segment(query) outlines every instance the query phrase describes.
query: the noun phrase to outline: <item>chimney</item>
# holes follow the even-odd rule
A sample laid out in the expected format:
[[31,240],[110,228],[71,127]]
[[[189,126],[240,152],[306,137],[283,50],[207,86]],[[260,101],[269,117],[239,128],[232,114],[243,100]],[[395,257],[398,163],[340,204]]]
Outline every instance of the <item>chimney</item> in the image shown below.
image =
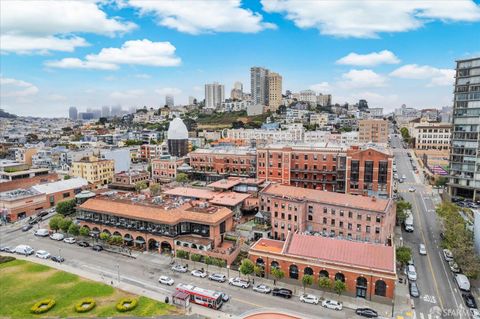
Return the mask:
[[374,202],[376,202],[376,197],[374,195],[372,198],[373,203]]

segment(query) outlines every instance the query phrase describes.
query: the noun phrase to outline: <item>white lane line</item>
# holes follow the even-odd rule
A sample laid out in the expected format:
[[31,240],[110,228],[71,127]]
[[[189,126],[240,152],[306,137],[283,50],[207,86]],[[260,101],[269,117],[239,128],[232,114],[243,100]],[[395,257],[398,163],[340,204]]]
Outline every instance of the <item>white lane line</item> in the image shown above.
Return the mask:
[[423,313],[420,313],[420,319],[425,319],[425,317]]
[[439,250],[438,253],[442,267],[446,276],[447,281],[450,289],[452,293],[453,298],[457,308],[459,308],[459,303],[458,305],[457,299],[455,295],[455,292],[449,279],[449,275],[445,266],[445,263],[443,262],[443,258]]

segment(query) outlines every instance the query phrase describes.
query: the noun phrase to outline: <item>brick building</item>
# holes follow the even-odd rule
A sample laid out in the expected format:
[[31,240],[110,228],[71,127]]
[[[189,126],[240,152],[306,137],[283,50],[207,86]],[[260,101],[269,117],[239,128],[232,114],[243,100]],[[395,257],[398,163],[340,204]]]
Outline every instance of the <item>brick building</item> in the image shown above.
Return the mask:
[[396,276],[394,247],[381,245],[348,241],[322,237],[297,234],[290,234],[285,242],[269,239],[261,239],[256,242],[249,251],[249,259],[254,263],[264,269],[265,275],[270,276],[272,268],[278,268],[284,271],[286,280],[300,284],[304,274],[313,275],[315,284],[322,277],[330,278],[332,282],[338,280],[345,282],[346,286],[346,294],[375,301],[390,301],[394,296]]
[[211,182],[226,178],[231,176],[244,177],[255,177],[256,171],[256,150],[249,148],[229,148],[217,147],[219,148],[203,149],[198,149],[188,154],[190,161],[190,165],[192,169],[191,173],[194,179],[204,180]]
[[109,184],[109,188],[121,189],[128,190],[134,190],[137,183],[140,182],[145,182],[149,186],[150,174],[146,171],[123,171],[114,175],[113,182]]
[[325,144],[311,144],[288,146],[281,144],[275,144],[257,149],[257,178],[279,183],[306,188],[324,190],[332,192],[358,194],[389,198],[392,193],[392,177],[393,157],[388,151],[371,148],[361,148],[355,145],[348,148],[344,146],[329,146]]
[[359,143],[369,143],[388,144],[388,121],[381,119],[363,119],[359,121]]
[[45,194],[32,189],[15,189],[0,193],[0,206],[1,218],[9,222],[13,222],[33,215],[43,210],[49,206],[47,202]]
[[152,159],[150,163],[152,168],[152,179],[156,182],[160,182],[167,183],[175,180],[177,175],[177,169],[185,162],[185,158],[180,158],[173,156],[163,156],[160,158]]
[[339,194],[272,183],[259,192],[260,203],[260,212],[270,216],[273,238],[284,240],[289,232],[301,232],[318,233],[323,236],[345,238],[352,240],[387,244],[391,244],[395,222],[395,204],[393,200],[379,199],[346,194]]
[[75,198],[75,195],[79,194],[83,190],[88,189],[88,183],[85,179],[79,178],[71,178],[71,179],[42,184],[36,185],[31,188],[38,192],[45,194],[48,203],[48,207],[54,207],[60,202],[67,200],[71,200]]
[[85,157],[78,161],[73,162],[70,172],[72,176],[84,178],[90,183],[94,185],[104,185],[112,182],[114,174],[114,160],[101,159],[95,156],[91,156],[89,157]]

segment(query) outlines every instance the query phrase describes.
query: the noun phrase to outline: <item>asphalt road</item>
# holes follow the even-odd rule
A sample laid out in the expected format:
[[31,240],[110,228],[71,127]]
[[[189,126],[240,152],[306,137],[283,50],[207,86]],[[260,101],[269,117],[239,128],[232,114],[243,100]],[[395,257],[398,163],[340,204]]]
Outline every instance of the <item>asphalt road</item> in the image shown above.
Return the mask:
[[[16,231],[8,234],[0,230],[0,241],[1,245],[15,246],[19,244],[26,244],[31,246],[34,250],[43,249],[54,255],[61,255],[66,259],[65,264],[85,271],[101,275],[107,284],[113,281],[114,285],[119,280],[145,289],[152,288],[160,292],[173,292],[175,285],[171,287],[158,284],[159,275],[167,275],[173,278],[176,284],[181,282],[193,284],[200,287],[222,291],[230,295],[232,300],[223,305],[221,311],[234,315],[238,315],[255,308],[272,308],[280,310],[284,309],[301,314],[305,314],[305,318],[358,318],[352,309],[344,309],[340,311],[329,310],[320,306],[301,303],[296,296],[289,300],[257,293],[249,289],[244,289],[210,281],[206,279],[193,277],[189,273],[182,274],[171,271],[169,264],[171,258],[150,253],[140,254],[136,259],[107,252],[95,252],[89,248],[82,248],[75,244],[71,245],[46,238],[39,238],[33,235],[33,229],[28,232]],[[231,271],[230,277],[237,276],[237,272]],[[256,277],[255,284],[261,283]],[[209,271],[214,272],[214,268]],[[35,259],[32,255],[30,258]]]
[[[423,173],[415,174],[407,154],[408,150],[403,149],[400,145],[400,139],[394,137],[391,144],[396,147],[393,151],[395,156],[397,169],[399,176],[406,175],[406,182],[398,184],[398,192],[404,199],[412,204],[412,210],[414,217],[414,233],[403,232],[404,244],[412,247],[414,262],[417,272],[417,282],[421,294],[420,298],[414,300],[416,317],[421,319],[432,318],[469,318],[468,311],[463,303],[460,291],[454,281],[452,273],[443,258],[440,237],[440,228],[430,188],[423,184]],[[422,242],[426,246],[427,256],[419,255],[419,246]],[[413,192],[407,191],[411,186],[417,190]]]

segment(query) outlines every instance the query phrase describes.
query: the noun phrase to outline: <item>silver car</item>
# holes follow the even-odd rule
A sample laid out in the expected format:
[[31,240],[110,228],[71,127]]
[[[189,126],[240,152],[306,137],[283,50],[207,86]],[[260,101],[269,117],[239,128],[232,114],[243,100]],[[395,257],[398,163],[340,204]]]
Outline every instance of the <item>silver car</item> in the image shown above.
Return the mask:
[[254,285],[253,290],[256,292],[267,294],[269,294],[271,292],[271,288],[268,286],[264,284],[260,284],[255,286]]

